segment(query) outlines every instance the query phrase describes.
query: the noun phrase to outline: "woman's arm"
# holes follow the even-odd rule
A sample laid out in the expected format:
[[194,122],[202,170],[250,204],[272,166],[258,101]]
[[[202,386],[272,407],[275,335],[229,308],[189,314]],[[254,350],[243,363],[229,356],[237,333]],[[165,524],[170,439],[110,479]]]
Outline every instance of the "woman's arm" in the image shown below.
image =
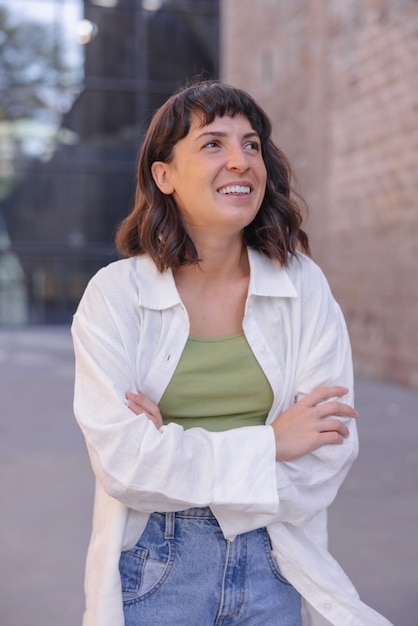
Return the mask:
[[76,360],[74,407],[75,415],[84,435],[95,475],[108,494],[134,509],[146,512],[176,510],[196,506],[219,505],[225,510],[236,511],[250,510],[270,516],[277,512],[278,501],[276,489],[275,462],[275,447],[273,430],[264,426],[257,426],[220,433],[211,433],[199,428],[186,431],[174,423],[158,430],[145,412],[134,414],[126,404],[126,389],[135,389],[134,363],[130,363],[120,333],[120,326],[114,322],[111,310],[97,289],[92,285],[74,317],[72,330]]
[[[274,521],[281,521],[301,525],[308,521],[320,510],[328,506],[334,498],[339,485],[338,472],[343,476],[345,454],[334,453],[331,447],[343,445],[348,437],[353,437],[349,427],[343,422],[357,417],[357,413],[350,405],[333,399],[347,394],[348,388],[336,386],[318,388],[298,401],[291,407],[285,411],[267,428],[272,427],[275,435],[279,502],[280,506]],[[243,516],[237,516],[236,512],[226,511],[215,505],[224,532],[231,536],[259,526],[263,523],[271,523],[273,519],[263,520],[252,512],[243,510]],[[136,414],[145,413],[150,421],[159,429],[162,425],[162,419],[158,406],[140,392],[127,394],[129,408]],[[311,464],[307,474],[303,475],[300,466],[306,465],[305,461]],[[356,449],[357,441],[354,435],[353,449]]]
[[[325,327],[318,327],[303,347],[303,357],[299,362],[293,395],[295,402],[272,422],[279,453],[276,469],[279,506],[274,521],[282,522],[297,526],[303,526],[331,504],[358,453],[358,440],[354,406],[352,359],[348,332],[340,309],[330,295]],[[243,515],[233,517],[220,508],[214,508],[215,513],[225,533],[232,536],[250,529],[251,520]],[[344,396],[339,395],[338,401],[330,399],[324,404],[320,402],[332,391],[332,387],[346,388]],[[288,435],[291,430],[295,436],[290,439],[293,443],[290,448],[280,440],[284,431]],[[304,426],[301,432],[298,438],[299,426]],[[298,450],[298,439],[302,447]]]
[[[278,493],[281,500],[278,519],[297,525],[302,525],[308,521],[317,513],[331,504],[358,453],[358,436],[354,411],[342,414],[339,407],[335,404],[335,416],[349,430],[341,445],[324,445],[297,459],[289,459],[277,464]],[[312,387],[332,384],[345,386],[348,392],[341,398],[347,406],[354,406],[352,354],[346,324],[339,306],[331,299],[327,316],[327,332],[315,333],[305,352],[306,356],[299,369],[295,387],[295,398],[303,403],[309,398]],[[325,418],[332,422],[333,418]]]
[[[349,430],[345,424],[335,416],[353,418],[358,417],[358,413],[349,405],[329,398],[343,396],[348,392],[348,388],[334,386],[330,387],[319,387],[303,398],[281,414],[271,425],[275,434],[276,456],[277,461],[291,461],[316,450],[324,445],[338,445],[343,443],[345,438],[349,436]],[[158,405],[153,402],[142,392],[126,392],[127,406],[137,415],[144,413],[157,429],[163,427],[163,420]]]

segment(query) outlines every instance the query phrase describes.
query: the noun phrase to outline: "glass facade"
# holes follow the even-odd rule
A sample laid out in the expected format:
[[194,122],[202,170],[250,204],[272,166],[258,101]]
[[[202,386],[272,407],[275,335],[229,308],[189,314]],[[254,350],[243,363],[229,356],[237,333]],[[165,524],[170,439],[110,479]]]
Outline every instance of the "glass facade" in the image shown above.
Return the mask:
[[97,269],[117,258],[113,242],[115,227],[132,208],[137,157],[142,135],[154,110],[185,81],[200,73],[213,77],[218,75],[219,6],[217,0],[0,0],[0,325],[23,324],[68,323],[88,280]]

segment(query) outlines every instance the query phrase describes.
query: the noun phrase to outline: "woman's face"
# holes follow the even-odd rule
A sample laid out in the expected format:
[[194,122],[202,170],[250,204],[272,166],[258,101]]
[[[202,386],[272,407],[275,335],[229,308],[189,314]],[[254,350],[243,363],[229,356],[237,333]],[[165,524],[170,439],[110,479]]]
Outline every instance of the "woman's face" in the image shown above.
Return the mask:
[[264,198],[267,174],[261,151],[260,139],[244,115],[216,117],[210,125],[202,126],[200,117],[195,113],[191,118],[190,132],[174,146],[173,157],[170,163],[156,162],[152,168],[154,179],[163,193],[172,194],[183,216],[186,227],[191,235],[213,232],[233,234],[239,232],[254,219]]

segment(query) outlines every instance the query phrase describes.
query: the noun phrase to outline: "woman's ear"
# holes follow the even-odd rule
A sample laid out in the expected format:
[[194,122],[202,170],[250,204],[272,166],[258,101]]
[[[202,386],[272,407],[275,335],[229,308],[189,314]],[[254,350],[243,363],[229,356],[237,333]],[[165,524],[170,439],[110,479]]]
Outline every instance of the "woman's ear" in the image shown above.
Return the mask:
[[162,193],[168,195],[172,194],[174,192],[174,188],[170,181],[169,176],[169,164],[165,163],[161,161],[157,161],[152,164],[151,168],[151,172],[154,180],[157,186]]

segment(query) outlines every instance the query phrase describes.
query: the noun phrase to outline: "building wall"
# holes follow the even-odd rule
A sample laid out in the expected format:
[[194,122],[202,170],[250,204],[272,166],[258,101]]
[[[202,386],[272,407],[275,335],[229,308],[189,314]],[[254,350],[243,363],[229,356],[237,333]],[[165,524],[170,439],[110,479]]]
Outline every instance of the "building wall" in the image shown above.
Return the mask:
[[221,75],[225,81],[248,89],[266,109],[274,124],[276,141],[290,157],[298,179],[298,185],[309,205],[307,229],[311,239],[313,257],[323,268],[344,311],[351,335],[356,368],[361,374],[418,387],[418,1],[412,0],[223,0],[221,19],[222,28]]

